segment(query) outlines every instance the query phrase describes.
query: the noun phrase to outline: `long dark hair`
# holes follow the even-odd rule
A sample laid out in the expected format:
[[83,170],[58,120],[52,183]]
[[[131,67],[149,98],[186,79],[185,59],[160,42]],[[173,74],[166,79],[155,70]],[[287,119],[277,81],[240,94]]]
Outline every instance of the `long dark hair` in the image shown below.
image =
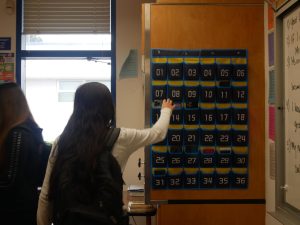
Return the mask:
[[59,139],[57,146],[56,158],[50,178],[49,200],[54,199],[59,191],[60,190],[71,187],[79,183],[89,183],[92,178],[95,167],[97,154],[104,149],[104,139],[110,127],[114,122],[115,116],[115,111],[111,94],[108,88],[103,84],[95,82],[91,82],[82,85],[76,90],[74,102],[74,110],[66,126]]
[[17,125],[22,123],[27,120],[31,120],[34,124],[35,122],[31,113],[25,96],[21,88],[15,83],[12,82],[0,84],[0,172],[4,165],[5,157],[4,153],[5,151],[4,147],[6,138],[10,130]]

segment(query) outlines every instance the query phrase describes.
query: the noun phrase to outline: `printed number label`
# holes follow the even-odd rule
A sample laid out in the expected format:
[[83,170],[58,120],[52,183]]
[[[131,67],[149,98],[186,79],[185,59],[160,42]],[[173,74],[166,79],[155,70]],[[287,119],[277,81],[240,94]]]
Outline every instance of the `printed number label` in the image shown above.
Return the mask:
[[245,91],[243,90],[238,90],[237,93],[237,97],[240,99],[244,99],[245,97]]
[[218,89],[217,90],[217,102],[230,102],[231,98],[231,89],[227,88],[220,88]]
[[158,164],[165,164],[165,157],[163,157],[157,156],[155,159],[155,163]]
[[192,142],[192,143],[196,142],[196,135],[187,135],[187,140],[188,142]]
[[158,90],[155,90],[155,97],[158,98],[162,98],[164,95],[164,90],[160,89],[156,89]]
[[213,145],[215,142],[215,136],[214,132],[202,132],[201,135],[201,144],[204,145]]
[[187,71],[187,75],[190,77],[196,77],[197,75],[197,69],[195,68],[189,68]]
[[172,90],[171,93],[172,98],[178,98],[182,95],[181,94],[180,90]]
[[248,180],[244,177],[236,177],[235,180],[235,184],[240,185],[245,185],[247,181]]
[[180,69],[176,68],[174,68],[170,70],[170,72],[171,76],[175,77],[179,77],[180,75]]
[[160,77],[164,76],[164,69],[162,68],[157,68],[156,67],[155,72],[156,77]]
[[212,75],[212,70],[210,69],[204,69],[203,72],[203,76],[206,77],[211,77]]
[[229,77],[230,71],[229,69],[221,69],[220,72],[220,76],[223,77],[227,77],[225,78]]
[[217,123],[222,124],[227,124],[231,123],[232,117],[231,119],[232,115],[231,110],[229,109],[227,110],[217,110]]
[[198,102],[199,94],[199,89],[194,87],[187,87],[186,86],[184,95],[186,100],[188,101],[192,101],[197,103]]
[[166,69],[166,64],[153,64],[152,67],[152,78],[155,80],[165,80],[167,78]]
[[156,179],[155,182],[155,186],[165,186],[165,181],[162,179]]
[[245,121],[246,117],[246,115],[244,114],[237,113],[239,114],[236,114],[238,122],[239,121]]
[[213,88],[203,88],[201,91],[201,101],[206,102],[214,102],[215,100],[215,89]]
[[211,177],[204,177],[202,183],[205,185],[209,185],[213,184],[213,178]]
[[176,164],[180,164],[181,162],[181,158],[180,157],[174,158],[174,156],[171,160],[171,163],[175,165]]
[[233,98],[235,102],[246,102],[247,100],[247,92],[246,88],[235,89],[234,87],[233,92]]
[[197,183],[197,179],[194,177],[187,177],[186,180],[186,184],[189,185],[195,185]]
[[168,78],[171,80],[181,80],[182,78],[182,64],[169,64],[168,67]]
[[229,80],[231,79],[232,67],[231,65],[219,65],[218,68],[217,79],[222,80]]
[[204,121],[207,122],[212,122],[214,119],[213,114],[205,114],[204,117]]
[[221,91],[220,95],[221,93],[221,98],[223,99],[227,99],[228,97],[228,91]]
[[190,131],[185,131],[184,135],[184,139],[185,145],[191,146],[200,144],[198,143],[199,141],[199,132],[196,130],[192,130]]
[[192,165],[196,163],[197,159],[198,158],[193,157],[189,157],[187,160],[187,164]]
[[197,91],[195,90],[189,90],[187,93],[187,97],[190,98],[196,98],[197,96]]
[[213,162],[213,158],[211,157],[207,157],[203,159],[203,164],[212,164]]
[[220,142],[228,142],[229,140],[229,135],[222,135],[224,134],[220,135]]
[[181,140],[181,135],[172,135],[171,139],[173,143],[174,142],[180,142]]
[[248,116],[247,109],[242,109],[244,110],[234,110],[233,122],[237,124],[247,124],[248,120]]
[[228,157],[223,157],[220,159],[220,163],[223,164],[228,164],[230,161]]
[[182,91],[184,91],[180,88],[176,87],[169,87],[168,94],[169,98],[170,98],[174,101],[181,101],[183,96]]
[[240,143],[245,143],[246,141],[246,136],[244,135],[237,135],[237,142]]
[[201,71],[201,80],[206,81],[211,81],[215,79],[215,74],[216,68],[215,70],[215,65],[203,65]]
[[197,64],[185,64],[184,67],[184,74],[185,80],[199,80],[199,68]]
[[198,111],[196,110],[186,110],[185,113],[184,119],[186,124],[198,124],[199,122],[199,118]]
[[213,91],[211,90],[205,90],[204,93],[204,97],[207,98],[212,98],[213,96]]
[[196,121],[196,115],[194,114],[188,114],[188,120],[189,122],[193,122]]
[[223,121],[228,121],[229,114],[227,113],[221,113],[220,116],[220,120]]
[[183,133],[182,130],[169,130],[167,140],[168,140],[168,144],[171,145],[178,145],[182,144]]
[[233,79],[233,80],[240,81],[245,81],[247,80],[247,76],[248,72],[247,67],[246,65],[240,65],[238,66],[234,66]]
[[248,144],[248,136],[247,131],[235,131],[233,134],[234,139],[233,140],[233,145],[242,146],[244,146]]
[[172,115],[172,120],[175,121],[180,121],[180,115],[178,114],[174,114],[176,115]]
[[238,157],[236,160],[236,164],[241,165],[242,165],[246,164],[247,160],[246,162],[246,157]]
[[200,113],[201,118],[200,121],[202,124],[214,124],[215,120],[215,111],[213,110],[201,110]]
[[180,178],[171,178],[170,181],[170,186],[180,186]]
[[152,93],[153,99],[160,100],[165,99],[166,97],[166,87],[153,87]]
[[152,157],[153,167],[165,167],[167,164],[167,159],[166,154],[153,153]]
[[245,69],[237,69],[236,72],[236,76],[239,77],[244,78],[246,73],[245,74]]
[[204,140],[205,142],[209,142],[209,143],[213,142],[214,137],[211,133],[210,135],[204,135]]
[[182,122],[182,117],[180,113],[181,112],[174,112],[171,117],[171,123],[176,123],[177,124]]
[[227,177],[220,177],[222,178],[218,178],[218,183],[221,185],[225,185],[229,184],[229,178]]

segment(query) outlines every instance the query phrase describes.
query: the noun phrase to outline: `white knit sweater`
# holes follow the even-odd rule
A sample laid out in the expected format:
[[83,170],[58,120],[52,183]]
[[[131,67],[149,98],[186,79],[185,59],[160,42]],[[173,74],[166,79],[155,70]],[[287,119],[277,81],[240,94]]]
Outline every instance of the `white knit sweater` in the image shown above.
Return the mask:
[[[153,126],[152,128],[144,129],[138,130],[140,129],[121,128],[119,136],[113,148],[112,152],[115,157],[119,163],[123,172],[126,165],[128,159],[131,154],[138,149],[142,147],[162,141],[166,136],[172,111],[171,109],[167,108],[163,108],[159,119]],[[57,138],[53,145],[51,153],[49,158],[46,172],[41,192],[39,199],[37,215],[37,225],[50,225],[52,222],[52,203],[48,201],[49,182],[50,176],[56,157],[56,153],[55,151],[58,138]]]

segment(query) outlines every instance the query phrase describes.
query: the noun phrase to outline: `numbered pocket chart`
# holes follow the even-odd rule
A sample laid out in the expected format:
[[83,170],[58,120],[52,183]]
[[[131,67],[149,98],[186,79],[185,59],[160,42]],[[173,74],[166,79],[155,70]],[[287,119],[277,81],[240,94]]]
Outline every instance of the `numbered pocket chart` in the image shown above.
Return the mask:
[[151,183],[153,189],[244,189],[248,187],[248,161],[249,157],[248,134],[248,53],[246,49],[179,50],[157,49],[151,49],[151,92],[150,96],[151,112],[151,125],[155,124],[160,115],[162,100],[168,98],[172,99],[176,106],[171,117],[166,139],[151,146]]

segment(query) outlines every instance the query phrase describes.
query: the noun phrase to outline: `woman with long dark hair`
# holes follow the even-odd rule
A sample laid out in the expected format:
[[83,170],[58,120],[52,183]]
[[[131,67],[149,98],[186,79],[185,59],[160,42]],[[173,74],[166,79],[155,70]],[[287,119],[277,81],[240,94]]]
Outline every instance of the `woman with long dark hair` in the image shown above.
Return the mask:
[[36,214],[38,199],[38,189],[41,185],[42,181],[39,174],[40,163],[40,147],[43,142],[42,131],[34,120],[29,108],[25,97],[20,87],[15,83],[5,83],[0,85],[0,217],[1,221],[5,221],[11,225],[28,224],[32,225],[36,224]]
[[[51,154],[49,158],[48,165],[39,201],[38,213],[37,217],[38,225],[50,225],[53,220],[53,205],[63,188],[69,187],[70,192],[74,192],[74,195],[80,198],[85,198],[84,183],[96,177],[95,170],[97,166],[97,157],[104,148],[105,142],[104,140],[110,128],[115,123],[115,112],[111,94],[109,90],[105,85],[96,82],[92,82],[81,85],[76,91],[74,102],[74,110],[64,130],[53,146]],[[160,118],[152,128],[139,130],[137,129],[121,128],[120,133],[113,147],[112,153],[123,170],[130,155],[135,151],[141,147],[162,141],[166,135],[172,111],[174,107],[171,100],[163,100]]]

